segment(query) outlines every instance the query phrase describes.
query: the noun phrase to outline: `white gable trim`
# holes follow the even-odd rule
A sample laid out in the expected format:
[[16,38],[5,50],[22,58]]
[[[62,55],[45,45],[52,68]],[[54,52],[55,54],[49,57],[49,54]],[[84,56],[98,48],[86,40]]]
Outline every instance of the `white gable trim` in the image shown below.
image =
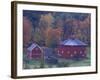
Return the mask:
[[40,46],[34,43],[29,47],[28,46],[27,50],[31,51],[35,48],[37,47],[41,50],[42,50]]

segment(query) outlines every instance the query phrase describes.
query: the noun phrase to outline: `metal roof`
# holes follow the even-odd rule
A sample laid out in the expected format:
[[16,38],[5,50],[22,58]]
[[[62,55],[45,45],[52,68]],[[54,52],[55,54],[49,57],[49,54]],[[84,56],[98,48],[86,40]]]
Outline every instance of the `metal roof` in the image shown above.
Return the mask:
[[69,45],[73,46],[76,45],[74,46],[80,45],[84,45],[84,46],[88,45],[83,42],[77,39],[68,39],[63,41],[59,44],[64,45]]
[[34,43],[29,47],[28,46],[27,50],[31,51],[36,47],[40,48],[41,51],[41,48],[38,44]]

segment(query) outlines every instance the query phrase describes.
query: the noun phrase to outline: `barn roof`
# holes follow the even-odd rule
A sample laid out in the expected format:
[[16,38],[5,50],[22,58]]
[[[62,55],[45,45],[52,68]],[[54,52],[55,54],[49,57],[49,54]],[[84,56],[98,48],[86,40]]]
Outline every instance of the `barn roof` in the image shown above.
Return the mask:
[[36,47],[37,47],[41,49],[41,48],[38,44],[34,43],[29,47],[27,48],[30,52],[32,50]]
[[59,44],[64,45],[69,45],[73,46],[76,45],[74,46],[80,45],[84,45],[84,46],[88,45],[83,42],[77,39],[68,39],[63,41]]

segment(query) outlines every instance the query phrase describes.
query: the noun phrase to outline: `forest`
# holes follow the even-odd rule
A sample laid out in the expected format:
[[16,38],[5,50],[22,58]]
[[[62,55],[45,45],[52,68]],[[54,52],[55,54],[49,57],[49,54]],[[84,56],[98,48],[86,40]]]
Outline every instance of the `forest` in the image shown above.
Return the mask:
[[73,37],[80,40],[89,45],[90,45],[90,38],[91,33],[90,31],[91,21],[90,16],[91,18],[91,14],[87,13],[80,13],[64,12],[57,12],[41,11],[35,11],[27,10],[23,10],[23,18],[25,22],[25,24],[23,25],[27,25],[30,27],[24,26],[24,31],[23,30],[24,35],[23,33],[25,39],[24,40],[24,45],[28,44],[29,43],[34,42],[40,45],[40,46],[55,47],[59,44],[59,42],[70,38]]

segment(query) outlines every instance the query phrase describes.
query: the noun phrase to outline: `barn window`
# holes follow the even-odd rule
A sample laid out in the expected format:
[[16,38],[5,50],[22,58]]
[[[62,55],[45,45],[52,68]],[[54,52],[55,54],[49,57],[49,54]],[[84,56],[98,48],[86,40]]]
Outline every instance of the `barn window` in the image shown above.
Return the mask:
[[80,55],[81,54],[84,52],[80,51]]
[[76,52],[78,51],[74,51],[74,54],[78,53]]
[[73,54],[69,55],[72,57],[73,57]]
[[64,53],[63,49],[62,51],[62,55]]

